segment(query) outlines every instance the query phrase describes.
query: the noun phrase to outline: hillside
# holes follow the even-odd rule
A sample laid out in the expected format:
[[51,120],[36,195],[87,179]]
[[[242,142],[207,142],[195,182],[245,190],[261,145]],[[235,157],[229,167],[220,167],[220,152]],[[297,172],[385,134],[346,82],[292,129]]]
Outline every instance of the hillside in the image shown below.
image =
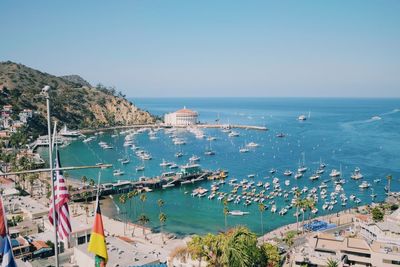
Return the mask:
[[34,124],[38,124],[42,125],[46,115],[45,100],[39,94],[45,85],[51,85],[52,116],[62,124],[66,124],[70,129],[103,127],[120,125],[143,124],[154,123],[156,119],[152,115],[145,111],[141,110],[125,99],[121,93],[117,94],[114,89],[109,89],[103,86],[91,87],[90,84],[77,75],[63,77],[59,77],[36,70],[23,65],[8,61],[6,62],[0,62],[0,106],[7,104],[13,105],[14,115],[25,108],[29,108],[38,113],[37,117]]
[[92,87],[91,84],[78,75],[64,75],[59,77],[65,80],[79,85],[83,87],[84,86],[88,87]]

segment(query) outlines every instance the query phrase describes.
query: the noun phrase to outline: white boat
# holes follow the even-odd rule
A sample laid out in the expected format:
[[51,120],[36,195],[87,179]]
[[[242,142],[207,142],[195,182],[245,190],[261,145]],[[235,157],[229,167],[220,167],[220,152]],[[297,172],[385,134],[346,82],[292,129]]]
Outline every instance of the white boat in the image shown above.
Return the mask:
[[193,156],[189,158],[189,161],[194,162],[201,160],[199,159],[201,158],[195,155],[191,155]]
[[163,189],[171,187],[174,187],[176,185],[173,183],[167,183],[169,184],[162,185],[162,187]]
[[249,214],[249,212],[246,212],[238,210],[234,210],[227,213],[233,216],[241,216]]
[[169,168],[172,169],[176,169],[180,167],[176,164],[174,163],[170,165]]
[[380,120],[383,119],[379,116],[372,116],[371,119],[372,120],[377,121],[375,120]]
[[254,142],[251,142],[245,145],[248,147],[252,147],[251,148],[257,147],[260,145]]
[[160,166],[163,167],[167,167],[171,165],[171,163],[167,162],[163,159],[162,163],[160,163]]
[[119,176],[124,175],[124,172],[118,169],[119,170],[114,170],[113,172],[113,176]]
[[341,175],[341,173],[335,169],[333,169],[329,175],[331,177],[337,177]]
[[290,184],[290,180],[285,180],[284,184],[287,186],[291,185]]
[[321,175],[319,174],[323,174],[325,170],[323,169],[318,169],[316,172],[316,174]]
[[142,171],[144,171],[145,167],[143,166],[137,166],[136,169],[137,172]]
[[313,174],[315,175],[310,176],[310,180],[316,180],[320,178],[321,177],[317,174]]
[[79,131],[68,130],[66,125],[65,124],[62,130],[60,130],[59,135],[63,136],[64,137],[68,137],[75,138],[81,136],[81,133],[80,135]]
[[240,148],[239,151],[241,153],[245,153],[249,152],[249,149],[245,148]]
[[234,131],[232,131],[227,135],[230,137],[238,137],[239,135],[239,133]]
[[130,160],[128,159],[125,159],[121,160],[122,165],[123,164],[127,164],[130,163]]
[[379,179],[374,179],[373,181],[374,183],[378,183],[382,180],[378,178]]
[[272,205],[271,210],[272,213],[276,213],[277,208],[276,205]]
[[216,137],[210,136],[206,139],[209,141],[215,141],[216,139]]
[[254,178],[255,176],[255,174],[250,174],[246,177],[250,178]]
[[370,187],[370,184],[368,182],[364,181],[359,185],[360,190],[361,189],[366,189]]
[[87,138],[82,141],[82,142],[87,143],[95,139],[96,138],[92,136],[92,137]]
[[274,174],[276,171],[276,169],[272,168],[269,172],[270,174]]
[[297,172],[294,177],[296,179],[301,178],[303,175],[303,173],[299,172]]
[[299,161],[299,165],[298,172],[301,173],[305,172],[307,171],[307,167],[305,165],[305,152],[303,152],[302,155],[302,160],[303,160],[301,164],[300,163]]
[[355,180],[358,180],[363,178],[363,174],[362,176],[360,168],[356,167],[358,168],[355,168],[354,172],[352,173],[351,178]]
[[283,173],[285,176],[291,176],[292,175],[292,171],[288,170],[284,170],[286,171]]
[[176,154],[175,152],[175,157],[177,157],[178,158],[183,156],[183,153],[181,152],[177,152]]
[[299,116],[298,119],[298,120],[303,121],[307,120],[307,117],[303,114]]

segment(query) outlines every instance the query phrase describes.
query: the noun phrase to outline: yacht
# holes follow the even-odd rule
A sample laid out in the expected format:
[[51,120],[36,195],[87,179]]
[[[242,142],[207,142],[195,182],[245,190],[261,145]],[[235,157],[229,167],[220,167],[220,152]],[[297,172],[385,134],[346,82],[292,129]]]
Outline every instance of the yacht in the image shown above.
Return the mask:
[[257,147],[260,145],[254,142],[251,142],[245,145],[248,147],[252,147],[251,148]]
[[193,156],[189,158],[189,161],[194,162],[201,160],[199,159],[201,158],[195,155],[191,155]]
[[249,149],[245,148],[240,148],[239,151],[241,153],[245,153],[249,152]]
[[272,205],[271,210],[272,213],[276,213],[277,208],[276,205]]
[[233,216],[241,216],[249,214],[249,212],[246,212],[238,210],[234,210],[227,213]]
[[183,156],[183,153],[181,152],[177,152],[176,154],[175,152],[175,157],[177,157],[178,158]]
[[162,163],[160,163],[160,166],[163,167],[167,167],[171,165],[171,163],[167,162],[163,159]]
[[303,152],[302,154],[303,160],[301,164],[299,162],[299,166],[298,171],[300,173],[306,172],[307,171],[307,167],[305,165],[305,153]]
[[92,136],[92,137],[87,138],[82,141],[82,142],[87,143],[95,139],[96,138]]
[[371,119],[372,120],[376,121],[374,120],[379,120],[383,119],[379,116],[372,116]]
[[370,187],[370,184],[368,182],[364,181],[359,185],[360,190],[361,189],[366,189]]
[[130,160],[128,159],[122,159],[121,162],[122,164],[126,164],[130,163]]
[[373,181],[374,183],[378,183],[382,180],[378,178],[379,179],[374,179]]
[[303,175],[303,173],[301,172],[297,172],[294,177],[296,179],[301,178]]
[[206,139],[209,141],[215,141],[216,139],[216,137],[210,136]]
[[234,131],[232,131],[227,135],[230,137],[238,137],[239,135],[239,133]]
[[272,174],[276,173],[276,169],[272,168],[269,172],[271,174]]
[[304,115],[300,115],[298,118],[299,121],[303,121],[307,120],[307,117]]
[[113,172],[113,176],[119,176],[124,175],[124,172],[118,169],[119,170],[114,170]]
[[316,180],[320,178],[321,177],[317,174],[313,174],[315,175],[310,176],[310,180]]
[[329,175],[331,177],[337,177],[341,175],[341,173],[335,169],[333,169]]
[[325,170],[323,169],[318,169],[316,172],[316,174],[321,175],[319,174],[323,174]]
[[173,163],[168,167],[171,169],[176,169],[180,167],[176,164],[174,163]]
[[143,166],[137,166],[136,169],[137,172],[142,171],[144,171],[145,167]]
[[280,133],[276,135],[276,137],[281,138],[285,137],[285,134],[281,133]]
[[356,167],[358,168],[355,168],[354,172],[352,173],[351,178],[355,180],[358,180],[363,178],[363,175],[361,173],[360,168]]
[[284,170],[286,171],[283,173],[285,176],[291,176],[292,175],[292,171],[288,170]]
[[59,135],[63,136],[64,137],[70,137],[75,138],[81,136],[81,135],[78,131],[74,131],[68,130],[66,125],[65,124],[62,130],[60,130]]

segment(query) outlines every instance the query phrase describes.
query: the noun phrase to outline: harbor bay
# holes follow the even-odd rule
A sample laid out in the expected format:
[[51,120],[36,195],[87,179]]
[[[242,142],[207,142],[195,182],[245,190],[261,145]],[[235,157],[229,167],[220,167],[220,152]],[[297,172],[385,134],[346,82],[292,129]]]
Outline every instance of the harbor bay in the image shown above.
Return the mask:
[[[256,194],[263,190],[265,195],[273,192],[273,179],[278,178],[282,195],[263,201],[268,208],[264,213],[264,232],[296,221],[294,208],[289,209],[284,215],[278,215],[279,210],[291,204],[293,188],[308,189],[305,194],[316,188],[320,197],[320,184],[326,181],[328,195],[335,191],[335,182],[329,175],[333,169],[340,171],[345,183],[341,185],[347,198],[353,195],[361,202],[348,201],[344,207],[340,201],[329,209],[323,209],[324,200],[320,198],[317,204],[318,212],[313,216],[337,212],[354,206],[383,201],[385,197],[386,176],[392,174],[396,178],[400,172],[396,157],[400,149],[396,141],[400,138],[395,126],[400,123],[399,99],[349,99],[287,98],[246,98],[236,99],[204,98],[196,99],[191,98],[163,99],[132,99],[135,104],[159,116],[186,106],[198,112],[200,123],[227,125],[236,124],[266,127],[269,131],[259,131],[248,129],[233,129],[239,136],[229,136],[229,132],[219,128],[209,128],[144,130],[134,135],[132,142],[137,147],[151,154],[151,160],[141,160],[130,146],[124,146],[126,135],[125,130],[106,131],[102,134],[94,135],[93,141],[85,142],[80,138],[59,149],[63,165],[93,165],[99,162],[113,164],[113,168],[101,170],[101,183],[114,182],[119,180],[138,181],[141,176],[153,177],[165,172],[180,171],[162,165],[163,161],[181,166],[187,164],[194,155],[200,157],[198,163],[203,170],[225,169],[228,173],[224,184],[219,184],[219,192],[231,192],[234,187],[228,182],[236,178],[238,183],[246,179],[253,186]],[[126,216],[134,223],[142,208],[150,218],[150,226],[157,228],[159,224],[157,199],[165,200],[164,212],[169,216],[165,230],[181,235],[214,232],[224,229],[223,203],[216,198],[208,199],[213,183],[220,182],[204,180],[193,184],[186,184],[148,192],[145,204],[135,199],[134,208],[128,204],[122,206],[114,195],[117,208],[113,215],[123,220]],[[227,216],[227,226],[244,225],[261,235],[260,216],[257,202],[245,207],[243,199],[239,204],[228,202],[229,211],[238,210],[249,213],[242,216]],[[68,171],[69,176],[78,180],[83,175],[97,180],[98,170]],[[325,171],[318,180],[309,179],[319,168],[322,162],[326,164]],[[192,191],[199,187],[209,190],[206,197],[191,196]],[[308,168],[300,179],[293,178],[302,163]],[[357,167],[364,177],[359,180],[350,179]],[[170,135],[183,140],[185,144],[175,145]],[[113,149],[103,149],[98,142],[107,143]],[[365,189],[359,189],[363,181],[371,185]],[[392,182],[392,191],[399,190],[398,183]],[[205,151],[212,148],[216,155],[206,155]],[[39,148],[39,152],[46,158],[46,149]],[[290,176],[283,175],[286,169],[294,173]],[[114,170],[120,170],[124,175],[114,175]],[[306,116],[306,120],[297,120],[302,113]],[[278,209],[276,213],[270,212],[273,205]],[[242,148],[248,148],[248,152],[240,153]],[[199,139],[198,132],[204,133],[204,137]],[[266,190],[265,183],[270,183],[270,189]],[[174,156],[182,151],[183,157]],[[259,146],[248,147],[251,142]],[[122,159],[129,159],[124,165]],[[271,169],[276,169],[276,173],[271,173]],[[136,170],[142,166],[144,171]]]

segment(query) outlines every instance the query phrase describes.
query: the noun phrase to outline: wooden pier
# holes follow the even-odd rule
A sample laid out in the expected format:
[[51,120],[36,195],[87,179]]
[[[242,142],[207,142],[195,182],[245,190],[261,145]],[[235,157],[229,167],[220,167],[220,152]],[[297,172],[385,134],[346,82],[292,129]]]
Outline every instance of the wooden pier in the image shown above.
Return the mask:
[[268,129],[267,127],[263,126],[251,125],[229,124],[199,124],[188,126],[173,126],[162,124],[136,124],[134,125],[118,126],[101,128],[93,129],[85,129],[78,131],[82,134],[90,134],[95,132],[115,130],[131,129],[148,128],[197,128],[204,128],[235,129],[256,130],[263,131],[267,131]]

